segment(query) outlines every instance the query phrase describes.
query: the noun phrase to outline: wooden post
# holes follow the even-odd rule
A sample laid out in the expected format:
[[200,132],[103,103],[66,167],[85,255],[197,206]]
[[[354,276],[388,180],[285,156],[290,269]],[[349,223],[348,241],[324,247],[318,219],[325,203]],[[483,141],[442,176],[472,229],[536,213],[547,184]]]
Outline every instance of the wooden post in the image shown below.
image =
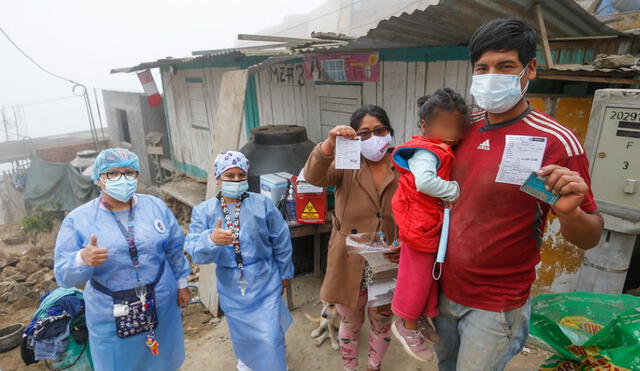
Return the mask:
[[[209,163],[206,196],[207,200],[217,194],[215,175],[213,169],[213,164],[216,156],[219,152],[239,149],[241,132],[243,125],[243,113],[246,87],[248,75],[248,70],[244,69],[225,72],[222,77],[220,88],[220,94],[217,101],[218,105],[213,122],[212,137],[212,149]],[[215,264],[209,264],[200,266],[198,290],[201,301],[216,318],[219,313],[219,300],[216,285]]]
[[[243,112],[246,87],[248,75],[248,70],[244,69],[225,72],[222,77],[220,88],[220,95],[218,98],[217,108],[213,122],[212,139],[213,146],[211,154],[210,169],[212,169],[215,158],[219,152],[231,150],[239,150],[241,131],[243,124]],[[208,171],[207,186],[207,191],[206,195],[207,199],[212,197],[217,193],[214,186],[216,179],[213,171]]]
[[540,3],[536,3],[535,5],[537,17],[541,34],[544,51],[547,68],[550,69],[552,68],[554,64],[552,58],[552,56],[546,29],[542,12],[542,8]]

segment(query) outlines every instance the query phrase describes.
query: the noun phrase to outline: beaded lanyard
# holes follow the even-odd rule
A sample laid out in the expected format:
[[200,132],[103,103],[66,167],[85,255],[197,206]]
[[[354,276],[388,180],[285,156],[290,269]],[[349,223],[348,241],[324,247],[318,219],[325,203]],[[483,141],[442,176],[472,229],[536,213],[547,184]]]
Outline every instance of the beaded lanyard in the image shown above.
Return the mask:
[[220,202],[227,226],[232,233],[234,238],[232,243],[233,245],[236,264],[240,271],[240,276],[237,282],[240,288],[242,297],[244,296],[249,285],[248,281],[244,278],[244,267],[239,238],[240,227],[240,213],[242,202],[248,196],[245,192],[237,201],[237,203],[233,223],[232,223],[229,209],[225,200],[224,197],[220,197]]
[[[135,270],[136,278],[138,284],[135,289],[135,294],[141,301],[143,308],[148,309],[146,302],[147,288],[146,286],[140,277],[140,266],[137,248],[135,242],[135,232],[134,225],[135,213],[133,205],[129,210],[128,217],[128,226],[126,229],[119,219],[102,198],[99,200],[103,206],[110,212],[128,244],[129,254]],[[156,339],[153,327],[151,327],[145,343],[150,349],[154,355],[158,355],[158,347],[159,343]]]

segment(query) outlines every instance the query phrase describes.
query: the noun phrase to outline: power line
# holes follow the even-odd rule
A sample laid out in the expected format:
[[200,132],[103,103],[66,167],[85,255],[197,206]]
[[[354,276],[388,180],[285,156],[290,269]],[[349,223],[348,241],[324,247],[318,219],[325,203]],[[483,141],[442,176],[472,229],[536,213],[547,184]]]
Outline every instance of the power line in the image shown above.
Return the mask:
[[31,106],[39,105],[49,103],[60,101],[72,98],[78,98],[81,96],[75,95],[69,95],[71,96],[67,96],[49,99],[41,101],[34,102],[22,104],[17,104],[10,106],[6,106],[6,108],[26,107]]
[[34,59],[18,46],[4,30],[0,25],[0,31],[15,48],[25,57],[29,60],[40,69],[45,72],[52,76],[65,81],[69,82],[73,84],[77,84],[77,82],[73,80],[63,77],[48,70],[41,65]]
[[85,101],[85,106],[87,111],[88,119],[93,141],[96,151],[98,148],[98,137],[92,111],[91,105],[86,86],[71,79],[65,78],[46,69],[19,47],[0,26],[0,31],[17,50],[41,70],[54,77],[73,84],[72,91],[76,96],[82,96]]
[[75,95],[68,96],[55,98],[34,102],[23,104],[18,104],[10,106],[2,106],[3,113],[6,110],[13,110],[15,115],[16,111],[18,120],[16,124],[21,126],[21,128],[24,132],[23,137],[28,137],[29,135],[28,125],[24,109],[26,107],[34,106],[66,100],[72,98],[78,98],[81,96]]

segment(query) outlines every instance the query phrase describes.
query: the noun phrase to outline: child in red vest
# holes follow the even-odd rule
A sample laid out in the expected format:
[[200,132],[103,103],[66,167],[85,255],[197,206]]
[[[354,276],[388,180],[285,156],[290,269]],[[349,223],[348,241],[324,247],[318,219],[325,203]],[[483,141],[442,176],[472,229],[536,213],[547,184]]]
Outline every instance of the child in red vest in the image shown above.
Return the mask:
[[426,318],[435,318],[439,314],[438,305],[438,285],[431,275],[438,247],[443,219],[444,206],[456,201],[459,195],[459,185],[451,179],[451,172],[455,159],[452,148],[462,137],[468,121],[466,104],[463,97],[447,87],[418,100],[420,121],[419,126],[424,136],[415,136],[407,142],[397,147],[392,156],[395,168],[402,174],[392,204],[394,217],[399,229],[399,237],[402,243],[397,283],[392,306],[394,314],[401,318],[393,323],[392,330],[409,355],[420,361],[428,361],[433,359],[433,352],[426,342],[436,343],[440,339]]

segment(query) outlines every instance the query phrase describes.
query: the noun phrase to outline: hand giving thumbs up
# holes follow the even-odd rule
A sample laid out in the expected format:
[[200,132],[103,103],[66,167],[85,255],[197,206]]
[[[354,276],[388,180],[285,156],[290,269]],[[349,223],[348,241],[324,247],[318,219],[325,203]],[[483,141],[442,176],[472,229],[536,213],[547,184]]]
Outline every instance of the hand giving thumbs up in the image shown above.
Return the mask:
[[79,252],[80,256],[85,263],[90,266],[101,266],[107,260],[108,256],[108,251],[106,248],[102,248],[98,247],[97,242],[97,237],[95,234],[91,236],[90,243]]
[[233,241],[234,237],[232,232],[230,230],[226,230],[222,229],[222,219],[218,218],[217,224],[212,233],[211,236],[212,241],[217,245],[220,246],[230,245]]

